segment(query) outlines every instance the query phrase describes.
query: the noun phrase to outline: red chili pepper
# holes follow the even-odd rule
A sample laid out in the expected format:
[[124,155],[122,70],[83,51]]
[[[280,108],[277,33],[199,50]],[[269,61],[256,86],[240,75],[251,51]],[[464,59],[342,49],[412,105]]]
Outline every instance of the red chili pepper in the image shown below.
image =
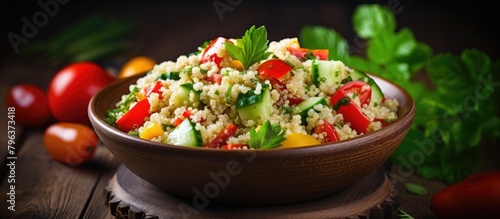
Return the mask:
[[206,145],[205,146],[205,147],[214,148],[219,148],[224,145],[226,145],[227,140],[236,133],[237,127],[235,124],[230,123],[211,141]]
[[335,110],[339,113],[343,115],[345,121],[350,123],[352,128],[359,133],[365,133],[367,132],[370,121],[369,117],[365,115],[362,111],[361,106],[356,103],[352,98],[356,95],[359,98],[361,105],[367,104],[371,97],[371,87],[366,82],[358,81],[352,81],[345,84],[341,87],[331,96],[330,101]]
[[323,123],[324,124],[319,125],[314,128],[314,133],[319,134],[326,133],[326,135],[323,142],[335,142],[339,140],[338,134],[333,126],[325,120]]
[[147,98],[142,100],[137,103],[127,112],[119,119],[115,122],[121,130],[125,132],[128,132],[140,126],[145,123],[145,118],[150,116],[151,112],[149,111],[150,107],[150,104]]
[[500,218],[500,171],[489,171],[487,172],[479,173],[472,175],[458,183],[449,186],[432,196],[431,201],[431,208],[437,218],[441,219],[456,218]]

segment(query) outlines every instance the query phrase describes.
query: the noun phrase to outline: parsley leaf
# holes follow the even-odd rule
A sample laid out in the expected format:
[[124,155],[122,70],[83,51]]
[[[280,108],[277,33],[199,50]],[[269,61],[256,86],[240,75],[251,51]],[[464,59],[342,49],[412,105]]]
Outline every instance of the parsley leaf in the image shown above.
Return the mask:
[[[500,138],[500,102],[496,101],[500,96],[500,60],[491,60],[487,54],[474,49],[466,49],[457,55],[450,53],[433,54],[432,50],[427,44],[417,41],[412,31],[408,27],[397,31],[395,16],[383,5],[372,4],[357,6],[353,16],[353,27],[359,37],[366,40],[364,55],[360,48],[355,48],[358,55],[351,55],[342,60],[351,68],[369,72],[389,79],[407,90],[416,102],[416,114],[411,128],[401,144],[391,157],[392,161],[411,172],[415,172],[423,178],[439,180],[451,184],[462,180],[473,172],[481,159],[480,146],[497,145]],[[329,42],[322,40],[328,33],[316,34],[301,38],[301,44],[306,44],[325,47],[336,42]],[[416,150],[424,153],[425,159],[416,166],[408,166],[408,161],[413,159]],[[344,42],[339,36],[336,41]]]
[[257,62],[267,58],[271,53],[267,51],[268,47],[267,31],[264,26],[262,26],[256,29],[254,25],[248,30],[246,31],[244,35],[241,39],[237,39],[236,45],[229,42],[225,42],[226,49],[230,56],[237,60],[241,61],[245,69],[248,69],[248,67]]
[[379,34],[381,32],[386,30],[390,32],[394,32],[396,25],[395,16],[387,7],[383,7],[378,5],[368,5],[361,5],[357,7],[353,15],[352,20],[354,28],[358,36],[365,39],[369,39],[376,38]]
[[329,50],[329,60],[344,60],[349,55],[348,44],[346,40],[335,30],[320,26],[304,26],[301,30],[299,34],[300,43],[304,48],[315,49],[325,49],[325,48]]
[[286,139],[284,136],[286,132],[286,128],[282,129],[280,125],[271,125],[269,121],[267,121],[256,131],[254,127],[250,131],[250,139],[248,143],[250,148],[257,149],[264,149],[275,148],[281,146],[281,142]]

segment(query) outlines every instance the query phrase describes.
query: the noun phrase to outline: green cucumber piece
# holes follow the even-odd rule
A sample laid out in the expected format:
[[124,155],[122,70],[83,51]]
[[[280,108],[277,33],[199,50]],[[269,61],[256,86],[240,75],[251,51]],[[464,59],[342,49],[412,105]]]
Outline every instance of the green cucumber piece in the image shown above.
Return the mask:
[[193,123],[188,119],[184,119],[168,136],[166,140],[168,144],[184,146],[200,147],[203,146],[203,142],[202,138],[201,133],[200,131],[195,129],[195,124]]
[[344,78],[342,71],[343,70],[339,68],[339,61],[329,60],[319,60],[313,59],[312,68],[312,80],[313,84],[319,87],[320,83],[336,84],[340,84]]
[[323,106],[328,106],[328,104],[325,98],[323,97],[309,97],[295,107],[295,114],[301,115],[302,125],[306,125],[307,123],[306,119],[308,116],[308,112],[309,110],[314,108],[315,105],[320,104],[325,105]]
[[380,104],[384,97],[384,95],[382,91],[376,82],[370,76],[363,72],[358,70],[353,70],[355,71],[351,72],[349,76],[350,76],[352,80],[364,81],[364,82],[368,83],[371,87],[372,92],[370,101],[370,105],[376,107]]
[[244,94],[239,94],[237,99],[236,108],[239,115],[242,121],[252,120],[257,121],[265,121],[269,117],[271,104],[270,89],[269,85],[264,84],[260,94],[255,94],[255,90],[251,90]]
[[[193,85],[192,83],[186,83],[184,84],[179,85],[179,90],[177,90],[177,95],[172,99],[174,106],[178,107],[188,105],[186,106],[191,106],[194,104],[192,103],[200,102],[200,93],[202,92],[194,90]],[[195,96],[194,101],[190,101],[190,93],[194,91]]]
[[180,78],[180,73],[178,72],[169,72],[167,73],[162,73],[157,79],[157,80],[161,79],[162,80],[169,80],[167,79],[174,80],[179,80]]

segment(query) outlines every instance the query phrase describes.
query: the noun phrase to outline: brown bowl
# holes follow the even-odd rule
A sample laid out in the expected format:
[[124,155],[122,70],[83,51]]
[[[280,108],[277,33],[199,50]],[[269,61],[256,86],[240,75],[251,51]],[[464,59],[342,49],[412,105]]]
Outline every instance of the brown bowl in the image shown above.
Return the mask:
[[129,85],[135,83],[137,79],[144,75],[138,75],[120,80],[104,88],[93,97],[89,104],[89,114],[90,120],[99,138],[115,157],[125,166],[138,176],[170,194],[190,200],[196,205],[210,202],[241,205],[263,205],[286,204],[311,200],[330,195],[349,186],[371,173],[387,160],[402,141],[412,124],[415,112],[415,104],[408,92],[391,82],[381,78],[373,76],[387,97],[396,98],[400,104],[398,113],[399,119],[382,129],[356,138],[335,143],[328,143],[312,147],[284,149],[242,150],[225,150],[177,146],[153,142],[131,136],[105,123],[106,110],[113,108],[122,95],[128,92]]

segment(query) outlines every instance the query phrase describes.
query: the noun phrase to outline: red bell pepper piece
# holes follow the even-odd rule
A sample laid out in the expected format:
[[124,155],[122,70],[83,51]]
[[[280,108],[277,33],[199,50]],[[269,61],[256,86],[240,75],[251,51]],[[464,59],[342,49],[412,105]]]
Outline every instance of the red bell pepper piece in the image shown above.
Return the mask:
[[234,124],[230,123],[211,141],[206,145],[205,146],[205,147],[214,148],[219,148],[224,145],[226,145],[227,140],[236,133],[237,129],[237,126]]
[[456,218],[500,218],[500,171],[489,171],[487,172],[479,173],[472,175],[458,183],[449,186],[432,196],[431,201],[431,209],[437,218],[441,219]]
[[137,128],[144,124],[146,118],[150,116],[151,112],[149,111],[150,107],[150,104],[147,98],[144,99],[138,102],[127,112],[119,119],[115,122],[121,130],[125,132],[128,132]]
[[360,105],[359,105],[350,97],[356,95],[357,95],[360,101],[360,104],[363,105],[368,103],[371,97],[371,87],[366,82],[358,81],[352,81],[345,84],[341,87],[331,96],[330,101],[334,109],[335,110],[343,115],[345,121],[350,123],[352,128],[359,133],[366,133],[368,129],[370,122],[370,118],[363,113]]

